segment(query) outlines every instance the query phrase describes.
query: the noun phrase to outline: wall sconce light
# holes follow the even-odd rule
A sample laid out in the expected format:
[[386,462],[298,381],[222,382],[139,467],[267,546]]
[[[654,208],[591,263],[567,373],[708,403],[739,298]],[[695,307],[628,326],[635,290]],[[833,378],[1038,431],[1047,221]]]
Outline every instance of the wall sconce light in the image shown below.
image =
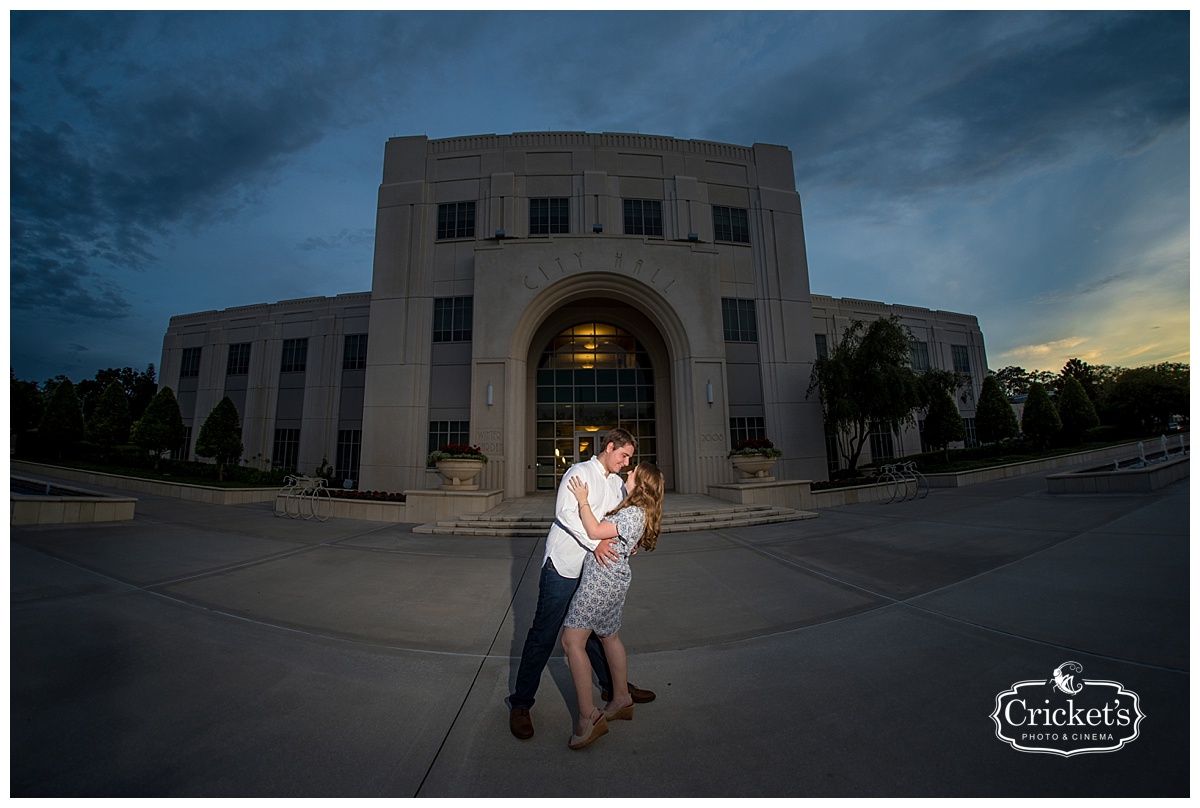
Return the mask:
[[486,390],[486,403],[489,407],[493,405],[493,386],[491,382],[488,382]]
[[699,238],[698,233],[688,232],[687,238],[689,242],[698,242]]
[[708,381],[706,385],[707,402],[710,406],[714,403],[713,388],[711,381]]
[[593,232],[598,234],[603,232],[603,223],[594,223],[592,227]]

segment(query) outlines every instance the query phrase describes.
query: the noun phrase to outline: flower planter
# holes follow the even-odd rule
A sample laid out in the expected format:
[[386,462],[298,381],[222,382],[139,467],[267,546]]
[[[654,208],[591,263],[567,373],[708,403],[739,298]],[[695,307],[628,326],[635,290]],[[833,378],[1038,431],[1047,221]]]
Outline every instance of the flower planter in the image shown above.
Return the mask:
[[759,481],[774,480],[769,474],[779,457],[771,457],[759,454],[736,455],[730,457],[732,463],[735,468],[748,478]]
[[479,484],[473,481],[482,470],[485,462],[481,460],[459,458],[437,460],[435,466],[446,482],[439,487],[443,490],[463,491],[479,489]]

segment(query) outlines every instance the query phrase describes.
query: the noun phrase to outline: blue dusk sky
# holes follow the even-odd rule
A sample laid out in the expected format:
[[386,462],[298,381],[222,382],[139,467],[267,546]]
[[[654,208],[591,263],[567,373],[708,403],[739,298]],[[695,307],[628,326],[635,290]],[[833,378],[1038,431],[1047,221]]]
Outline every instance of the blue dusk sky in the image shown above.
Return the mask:
[[1071,357],[1124,367],[1189,359],[1189,18],[1187,13],[754,12],[310,12],[12,12],[10,16],[10,363],[19,378],[41,381],[61,373],[79,382],[102,368],[159,364],[163,334],[172,315],[313,296],[369,291],[377,194],[386,139],[415,133],[435,138],[528,131],[634,132],[739,144],[780,143],[792,151],[803,209],[812,292],[975,314],[983,330],[991,369],[1012,365],[1056,371]]

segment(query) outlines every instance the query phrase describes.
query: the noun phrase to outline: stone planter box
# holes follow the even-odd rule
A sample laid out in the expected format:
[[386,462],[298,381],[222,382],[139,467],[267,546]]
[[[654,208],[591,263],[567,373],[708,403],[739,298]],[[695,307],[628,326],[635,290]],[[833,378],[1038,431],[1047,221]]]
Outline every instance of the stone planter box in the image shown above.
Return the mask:
[[13,471],[21,470],[43,476],[118,490],[220,505],[234,505],[274,501],[279,486],[267,488],[225,488],[186,484],[124,476],[15,460],[10,464]]
[[40,481],[13,475],[13,491],[10,495],[10,525],[76,524],[127,521],[134,518],[137,499],[132,497],[122,497],[90,491],[51,486],[48,493],[18,493],[18,482],[22,491],[41,488],[44,484]]

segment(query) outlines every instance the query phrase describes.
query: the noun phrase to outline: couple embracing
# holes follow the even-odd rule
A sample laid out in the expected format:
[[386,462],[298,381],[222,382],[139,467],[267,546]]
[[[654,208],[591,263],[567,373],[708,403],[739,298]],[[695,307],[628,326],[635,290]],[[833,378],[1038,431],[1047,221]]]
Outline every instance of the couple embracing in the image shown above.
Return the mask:
[[[523,650],[514,692],[510,697],[510,729],[517,738],[528,739],[534,734],[529,711],[561,626],[562,640],[577,695],[578,719],[568,746],[581,749],[608,732],[607,721],[633,718],[633,704],[653,701],[655,693],[637,688],[628,682],[626,653],[618,634],[625,597],[631,578],[629,558],[639,548],[653,551],[659,533],[663,494],[663,474],[653,463],[640,462],[622,483],[620,471],[629,464],[638,443],[625,429],[613,429],[604,439],[602,451],[586,461],[572,466],[561,481],[555,507],[555,519],[548,536],[540,575],[538,604]],[[594,669],[605,703],[602,709],[594,705],[591,674]]]

